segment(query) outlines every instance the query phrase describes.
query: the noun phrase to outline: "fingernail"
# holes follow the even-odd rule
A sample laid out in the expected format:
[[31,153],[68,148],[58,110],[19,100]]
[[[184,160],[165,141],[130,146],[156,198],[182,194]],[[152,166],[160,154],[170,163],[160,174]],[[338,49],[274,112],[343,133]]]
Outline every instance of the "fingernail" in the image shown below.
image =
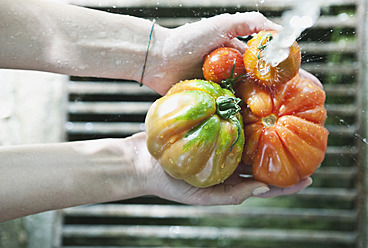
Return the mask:
[[313,179],[311,178],[309,178],[308,183],[307,187],[308,186],[309,186],[313,183]]
[[255,196],[263,194],[269,191],[270,190],[269,188],[265,186],[262,186],[253,190],[252,195]]

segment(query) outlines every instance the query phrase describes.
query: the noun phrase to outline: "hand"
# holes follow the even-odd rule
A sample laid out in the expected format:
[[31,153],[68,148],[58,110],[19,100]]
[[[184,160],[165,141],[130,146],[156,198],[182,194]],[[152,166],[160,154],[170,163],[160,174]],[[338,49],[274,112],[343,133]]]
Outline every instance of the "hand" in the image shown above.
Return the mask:
[[189,24],[184,25],[174,29],[169,29],[163,28],[157,25],[153,32],[152,46],[149,52],[143,83],[152,88],[160,94],[165,94],[170,87],[181,80],[199,78],[203,78],[201,69],[204,57],[213,50],[221,46],[227,46],[232,47],[244,52],[246,48],[246,44],[235,37],[249,35],[264,30],[279,30],[280,26],[268,20],[261,14],[257,12],[246,12],[248,13],[224,14],[213,17]]
[[300,69],[299,72],[300,77],[305,78],[311,80],[311,81],[322,89],[323,89],[323,85],[322,84],[317,77],[316,77],[310,73],[302,69]]
[[273,197],[283,195],[292,194],[302,190],[312,182],[310,178],[303,180],[297,185],[290,188],[280,188],[270,187],[266,184],[249,178],[241,178],[240,174],[246,173],[247,167],[241,164],[233,174],[224,183],[206,188],[198,188],[190,185],[182,180],[178,180],[165,173],[159,164],[149,153],[146,147],[146,137],[144,132],[133,135],[135,147],[139,148],[136,164],[140,175],[141,185],[144,193],[158,196],[162,198],[185,204],[204,205],[228,205],[239,204],[243,202],[248,198],[252,196],[267,197]]

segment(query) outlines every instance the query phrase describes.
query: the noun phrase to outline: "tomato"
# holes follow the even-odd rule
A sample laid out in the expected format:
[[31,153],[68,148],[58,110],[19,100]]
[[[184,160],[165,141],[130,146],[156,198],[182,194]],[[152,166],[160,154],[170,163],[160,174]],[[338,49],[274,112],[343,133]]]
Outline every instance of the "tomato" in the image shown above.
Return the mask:
[[238,50],[228,47],[221,47],[216,49],[206,56],[203,65],[202,69],[203,73],[205,79],[220,84],[227,80],[236,82],[240,82],[243,78],[246,73],[244,66],[243,59],[243,55]]
[[252,165],[253,176],[257,180],[279,187],[288,187],[297,184],[300,180],[313,174],[323,160],[326,152],[328,132],[324,126],[326,111],[324,107],[325,93],[322,89],[307,79],[298,75],[291,80],[274,88],[263,87],[250,78],[245,83],[241,83],[235,93],[246,103],[241,112],[244,120],[245,144],[242,160],[246,164]]
[[244,134],[239,104],[240,99],[236,98],[233,93],[213,82],[202,80],[187,80],[175,84],[166,95],[155,101],[148,111],[145,123],[147,138],[147,147],[152,156],[157,159],[164,170],[174,178],[181,179],[197,187],[208,187],[220,183],[229,177],[240,163],[244,144]]
[[262,55],[263,51],[268,44],[272,39],[272,37],[278,32],[274,31],[261,31],[250,40],[247,42],[248,47],[244,54],[244,65],[248,75],[254,79],[254,81],[262,85],[270,87],[279,84],[285,83],[292,79],[295,75],[296,76],[299,70],[301,61],[301,54],[300,49],[296,41],[289,49],[289,56],[283,61],[276,66],[272,66],[264,60]]

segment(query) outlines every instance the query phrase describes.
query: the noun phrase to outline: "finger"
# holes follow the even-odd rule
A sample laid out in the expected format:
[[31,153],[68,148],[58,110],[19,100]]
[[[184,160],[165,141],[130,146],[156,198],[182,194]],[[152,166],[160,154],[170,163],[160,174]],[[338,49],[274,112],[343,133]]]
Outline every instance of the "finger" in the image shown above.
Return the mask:
[[246,49],[247,49],[247,44],[244,42],[236,38],[234,38],[230,40],[226,43],[225,42],[225,46],[230,47],[231,47],[238,50],[239,51],[243,54],[244,54]]
[[310,80],[315,84],[322,89],[323,89],[323,85],[322,84],[317,77],[316,77],[312,74],[302,69],[299,70],[299,75],[303,78],[309,79]]
[[312,180],[309,176],[308,178],[303,179],[296,185],[291,187],[285,188],[274,187],[270,187],[270,191],[266,192],[267,193],[257,195],[257,197],[264,198],[269,198],[283,195],[287,195],[294,194],[305,189],[307,187],[312,184],[313,181]]
[[240,204],[250,197],[255,195],[262,194],[270,190],[268,186],[261,182],[253,180],[242,180],[237,183],[233,185],[231,184],[227,184],[223,183],[203,190],[200,197],[202,205],[235,205]]
[[254,33],[257,33],[262,30],[277,30],[277,31],[281,30],[281,26],[269,20],[265,16],[258,12],[248,12],[244,13],[239,13],[231,15],[229,14],[225,14],[216,16],[211,19],[212,21],[223,34],[231,38],[242,36],[250,35]]

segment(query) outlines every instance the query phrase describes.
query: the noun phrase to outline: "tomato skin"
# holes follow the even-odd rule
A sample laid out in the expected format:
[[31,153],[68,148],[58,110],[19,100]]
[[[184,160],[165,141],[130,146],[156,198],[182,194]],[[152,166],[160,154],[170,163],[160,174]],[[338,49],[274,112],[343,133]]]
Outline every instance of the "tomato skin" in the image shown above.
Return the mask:
[[[221,84],[221,82],[230,78],[235,78],[240,77],[234,82],[239,82],[243,79],[241,76],[246,74],[246,71],[244,67],[243,56],[239,51],[233,48],[227,47],[221,47],[216,49],[206,56],[202,68],[203,74],[205,79],[216,83]],[[232,76],[231,74],[233,67],[234,67],[234,71]],[[235,62],[235,68],[234,66]]]
[[217,112],[217,107],[216,102],[221,96],[230,97],[234,97],[233,93],[226,89],[221,88],[218,84],[212,82],[201,80],[187,80],[178,83],[173,86],[166,95],[154,102],[147,114],[145,124],[147,139],[147,147],[152,156],[157,160],[165,171],[175,178],[182,179],[191,184],[197,187],[208,187],[220,183],[229,177],[240,163],[244,144],[244,134],[241,114],[236,112],[235,116],[239,121],[241,127],[239,133],[236,125],[232,120],[222,118]]
[[245,133],[245,145],[242,159],[245,164],[251,164],[254,178],[268,184],[280,187],[289,187],[297,184],[300,180],[313,174],[323,161],[327,147],[328,130],[323,126],[326,118],[326,111],[324,107],[325,95],[324,91],[308,79],[302,78],[298,75],[291,80],[273,89],[262,86],[250,78],[244,83],[240,84],[235,93],[247,104],[242,111]]
[[251,39],[247,42],[248,47],[244,54],[244,65],[248,75],[254,79],[254,81],[262,85],[269,87],[288,82],[290,80],[297,75],[300,67],[301,61],[301,54],[299,46],[296,41],[289,49],[289,56],[283,61],[274,67],[265,62],[262,58],[262,50],[259,46],[264,38],[269,34],[273,36],[278,33],[275,31],[261,31]]

